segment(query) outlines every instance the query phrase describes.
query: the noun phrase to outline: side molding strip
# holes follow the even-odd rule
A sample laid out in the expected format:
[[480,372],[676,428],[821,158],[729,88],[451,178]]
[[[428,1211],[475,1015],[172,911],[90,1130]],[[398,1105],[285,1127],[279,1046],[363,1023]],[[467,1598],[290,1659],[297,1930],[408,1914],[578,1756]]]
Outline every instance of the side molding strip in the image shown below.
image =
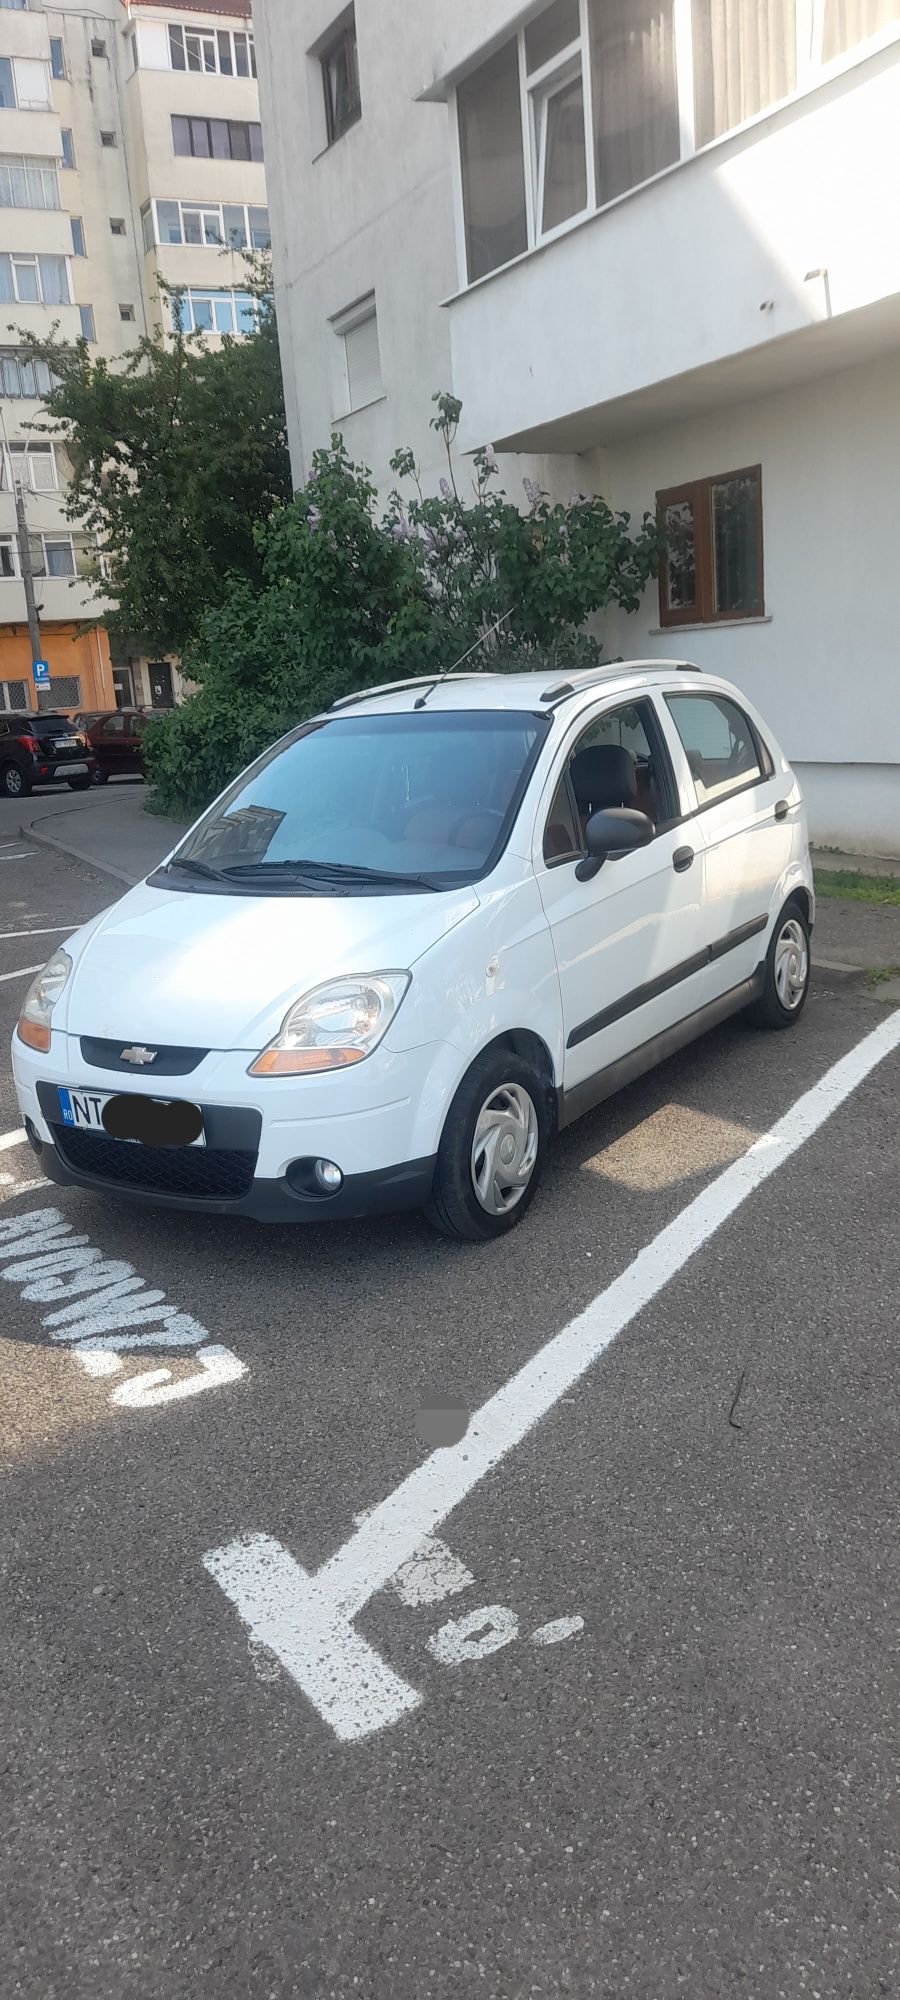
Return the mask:
[[769,921],[768,915],[764,914],[736,928],[703,950],[635,989],[572,1030],[567,1038],[567,1047],[574,1047],[626,1015],[659,996],[714,961],[725,955],[765,929]]

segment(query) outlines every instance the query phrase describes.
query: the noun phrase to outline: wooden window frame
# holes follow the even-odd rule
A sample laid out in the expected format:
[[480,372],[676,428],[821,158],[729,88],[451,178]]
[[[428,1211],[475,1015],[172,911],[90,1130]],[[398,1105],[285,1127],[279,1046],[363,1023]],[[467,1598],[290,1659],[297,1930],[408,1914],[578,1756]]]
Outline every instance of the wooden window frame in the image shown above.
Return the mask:
[[[668,604],[668,560],[664,547],[659,574],[659,611],[661,627],[668,629],[684,625],[728,624],[747,619],[757,619],[765,615],[763,529],[762,466],[757,463],[684,483],[656,492],[657,516],[663,531],[666,511],[672,505],[689,502],[693,509],[695,577],[695,601],[689,605],[673,607]],[[720,611],[716,608],[712,510],[712,489],[740,478],[753,479],[758,497],[756,567],[758,586],[758,608],[742,612],[731,608]]]

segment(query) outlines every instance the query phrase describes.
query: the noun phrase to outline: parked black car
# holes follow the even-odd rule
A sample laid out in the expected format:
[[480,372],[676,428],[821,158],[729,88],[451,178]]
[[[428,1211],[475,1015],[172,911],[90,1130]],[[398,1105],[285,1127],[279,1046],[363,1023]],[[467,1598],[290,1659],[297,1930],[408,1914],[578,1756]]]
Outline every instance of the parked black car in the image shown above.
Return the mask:
[[64,782],[73,790],[87,789],[92,783],[95,763],[93,751],[86,734],[61,713],[0,713],[0,796],[16,799],[27,796],[35,785]]
[[85,731],[96,762],[93,778],[94,784],[105,784],[110,776],[127,775],[143,777],[142,735],[150,712],[130,707],[106,712],[86,712],[76,717],[76,724]]

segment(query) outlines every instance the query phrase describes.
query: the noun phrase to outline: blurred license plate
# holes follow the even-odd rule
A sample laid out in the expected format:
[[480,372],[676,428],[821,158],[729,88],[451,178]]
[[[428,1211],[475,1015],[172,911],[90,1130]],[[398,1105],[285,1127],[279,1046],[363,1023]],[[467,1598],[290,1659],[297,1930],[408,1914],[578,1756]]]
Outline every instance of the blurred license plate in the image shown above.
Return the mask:
[[[97,1093],[91,1090],[56,1087],[61,1121],[67,1127],[101,1132],[108,1136],[116,1136],[108,1132],[103,1120],[104,1107],[114,1098],[128,1097],[128,1093]],[[162,1111],[181,1108],[175,1101],[134,1096],[129,1101],[132,1107],[155,1105]],[[205,1140],[202,1128],[198,1136],[188,1141],[174,1137],[170,1140],[154,1139],[152,1143],[190,1144],[204,1146]],[[139,1134],[122,1136],[121,1143],[143,1143]]]

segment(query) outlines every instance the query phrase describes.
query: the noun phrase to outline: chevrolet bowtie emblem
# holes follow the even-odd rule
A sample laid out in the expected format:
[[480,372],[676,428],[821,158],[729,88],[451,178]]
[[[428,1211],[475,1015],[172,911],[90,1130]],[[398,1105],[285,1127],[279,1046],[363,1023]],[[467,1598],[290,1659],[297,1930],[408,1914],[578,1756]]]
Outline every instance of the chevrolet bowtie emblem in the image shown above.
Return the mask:
[[159,1052],[142,1046],[135,1045],[122,1049],[120,1059],[130,1063],[142,1066],[153,1062]]

